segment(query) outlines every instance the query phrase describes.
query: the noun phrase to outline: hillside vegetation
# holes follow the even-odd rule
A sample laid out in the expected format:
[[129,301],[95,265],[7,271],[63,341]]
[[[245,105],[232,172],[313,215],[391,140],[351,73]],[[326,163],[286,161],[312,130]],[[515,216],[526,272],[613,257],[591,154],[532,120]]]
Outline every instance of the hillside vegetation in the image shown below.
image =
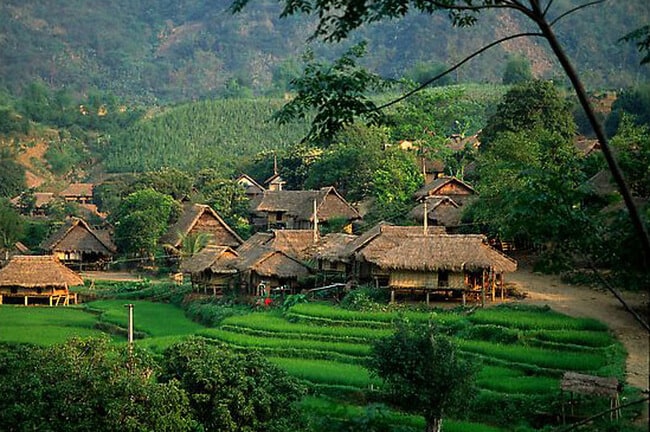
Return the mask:
[[[71,0],[66,2],[6,0],[0,4],[0,86],[14,93],[38,79],[55,89],[67,88],[86,95],[93,88],[112,92],[125,99],[153,102],[183,101],[217,95],[238,95],[250,92],[282,95],[289,81],[301,69],[300,59],[315,25],[306,18],[280,19],[280,4],[266,0],[255,1],[241,13],[234,16],[229,12],[230,1],[187,0],[179,2],[156,0],[144,3],[131,0],[119,0],[112,2]],[[409,15],[403,20],[367,26],[353,35],[353,40],[369,39],[366,65],[385,77],[399,77],[421,65],[449,65],[496,38],[527,30],[526,25],[516,17],[504,15],[483,21],[473,29],[453,29],[444,16]],[[590,88],[621,88],[648,78],[648,70],[638,70],[639,57],[632,44],[617,42],[622,36],[649,20],[650,10],[645,0],[603,2],[557,22],[557,34]],[[534,38],[505,44],[478,58],[456,72],[454,79],[460,82],[496,82],[501,80],[506,59],[510,54],[522,54],[530,61],[537,77],[560,79],[560,74],[546,45]],[[342,47],[312,43],[318,56],[332,57],[341,53]],[[574,0],[554,2],[555,13],[567,10],[579,3]]]

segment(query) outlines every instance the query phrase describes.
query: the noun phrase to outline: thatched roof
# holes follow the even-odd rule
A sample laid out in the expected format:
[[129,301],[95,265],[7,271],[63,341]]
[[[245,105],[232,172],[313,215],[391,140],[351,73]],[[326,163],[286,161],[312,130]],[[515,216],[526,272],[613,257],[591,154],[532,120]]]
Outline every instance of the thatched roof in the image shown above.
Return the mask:
[[338,259],[349,244],[358,238],[358,236],[349,234],[339,233],[330,233],[320,238],[317,243],[313,244],[303,252],[305,255],[311,258],[319,260],[326,260],[333,261]]
[[[459,204],[449,197],[443,196],[432,196],[426,198],[427,213],[429,221],[435,221],[437,225],[450,226],[457,226],[460,222],[462,214],[462,210]],[[419,222],[423,222],[424,216],[424,202],[421,202],[409,212],[409,216],[414,220]]]
[[440,177],[420,188],[414,195],[415,199],[418,200],[428,196],[439,196],[474,195],[477,193],[471,186],[455,177]]
[[71,218],[64,225],[41,244],[41,248],[47,251],[60,251],[93,252],[108,255],[110,255],[116,252],[116,247],[110,239],[108,231],[102,230],[93,230],[83,219],[77,218]]
[[[161,243],[170,245],[176,248],[180,247],[184,236],[186,236],[195,228],[202,217],[210,218],[215,224],[208,229],[201,229],[201,232],[205,232],[212,235],[211,244],[216,244],[226,246],[236,247],[244,242],[235,231],[219,216],[217,212],[207,205],[187,203],[183,206],[183,212],[176,223],[171,226],[166,233],[161,238]],[[216,235],[218,231],[221,235]]]
[[488,245],[485,235],[460,235],[442,234],[440,235],[409,237],[403,238],[398,245],[384,250],[382,254],[367,255],[366,259],[384,269],[395,269],[415,271],[430,271],[445,270],[458,272],[463,271],[477,271],[490,268],[497,272],[514,272],[517,267],[516,261]]
[[183,260],[181,266],[182,273],[199,273],[208,270],[215,274],[233,274],[238,272],[235,266],[235,262],[239,256],[236,251],[226,246],[208,245],[198,253],[191,257]]
[[265,233],[258,232],[245,241],[237,250],[241,253],[254,248],[264,247],[283,252],[297,259],[306,259],[305,250],[314,244],[313,237],[313,232],[310,230],[272,230],[271,232]]
[[596,139],[590,139],[584,136],[580,136],[573,142],[578,152],[583,156],[588,156],[594,152],[601,149],[600,142]]
[[[348,261],[353,258],[364,260],[368,257],[373,257],[378,254],[397,245],[406,237],[422,235],[425,229],[421,226],[396,226],[386,222],[382,221],[367,231],[350,242],[341,251],[341,255],[335,258],[341,261]],[[445,228],[438,226],[429,226],[427,230],[428,235],[440,234],[445,232]]]
[[0,270],[0,286],[13,286],[26,288],[45,287],[61,287],[83,285],[83,279],[73,271],[63,265],[55,256],[49,255],[32,256],[26,255],[16,255],[12,257],[7,265]]
[[241,174],[235,181],[245,189],[245,194],[248,196],[258,195],[264,192],[265,188],[262,186],[251,177],[245,174]]
[[259,247],[247,250],[243,253],[240,252],[240,258],[236,261],[235,265],[237,269],[243,272],[252,271],[263,277],[291,278],[295,279],[308,276],[311,272],[310,268],[298,260],[281,251],[275,250],[265,247]]
[[92,198],[94,185],[91,183],[73,183],[59,193],[59,196],[73,198]]
[[259,212],[283,212],[300,220],[313,221],[313,216],[314,200],[316,200],[317,214],[319,220],[324,221],[334,218],[342,217],[352,221],[361,217],[357,210],[351,205],[332,187],[326,187],[319,190],[313,190],[291,191],[286,190],[270,191],[265,191],[262,199],[255,210]]

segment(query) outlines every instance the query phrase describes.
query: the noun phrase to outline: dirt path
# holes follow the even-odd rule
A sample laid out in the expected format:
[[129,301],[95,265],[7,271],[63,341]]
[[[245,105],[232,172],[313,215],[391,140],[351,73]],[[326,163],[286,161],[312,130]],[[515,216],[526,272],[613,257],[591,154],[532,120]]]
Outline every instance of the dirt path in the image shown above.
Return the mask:
[[[617,299],[610,293],[604,290],[598,290],[587,287],[572,285],[564,283],[556,276],[533,273],[528,268],[523,268],[506,277],[506,282],[514,283],[520,291],[526,292],[529,296],[521,302],[536,304],[547,304],[553,309],[571,316],[580,317],[591,317],[606,323],[618,339],[622,342],[628,353],[626,362],[627,370],[626,377],[628,384],[643,389],[649,389],[649,344],[650,336],[623,307]],[[625,300],[643,317],[647,319],[648,303],[648,295],[644,293],[624,293]]]

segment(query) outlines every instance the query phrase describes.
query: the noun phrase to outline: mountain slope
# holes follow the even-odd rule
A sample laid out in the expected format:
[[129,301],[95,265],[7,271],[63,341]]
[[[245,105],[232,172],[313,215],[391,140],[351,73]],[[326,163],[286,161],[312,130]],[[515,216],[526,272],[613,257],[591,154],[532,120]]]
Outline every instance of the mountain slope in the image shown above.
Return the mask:
[[[0,86],[15,91],[38,78],[55,88],[66,88],[85,93],[92,88],[107,90],[132,99],[169,102],[207,97],[245,87],[260,92],[269,91],[284,71],[290,76],[306,46],[305,41],[313,29],[312,19],[302,17],[279,18],[280,4],[269,0],[254,1],[243,13],[233,16],[228,10],[229,0],[153,0],[146,2],[131,0],[102,1],[94,0],[5,0],[0,5]],[[352,39],[370,39],[367,65],[387,77],[401,76],[404,71],[420,61],[450,64],[497,37],[530,27],[520,18],[484,13],[476,28],[453,30],[445,16],[411,15],[402,20],[385,22],[365,27],[353,35]],[[608,2],[585,9],[559,22],[555,30],[589,86],[616,88],[650,77],[649,68],[638,68],[639,57],[632,45],[617,42],[622,35],[650,20],[650,6],[646,0],[631,0],[623,2]],[[546,45],[539,40],[516,40],[497,48],[460,69],[455,78],[480,82],[500,80],[507,54],[516,52],[528,55],[538,76],[556,77],[561,75]],[[316,54],[330,57],[340,53],[343,47],[315,43]],[[556,15],[576,4],[577,0],[556,0],[553,6]]]

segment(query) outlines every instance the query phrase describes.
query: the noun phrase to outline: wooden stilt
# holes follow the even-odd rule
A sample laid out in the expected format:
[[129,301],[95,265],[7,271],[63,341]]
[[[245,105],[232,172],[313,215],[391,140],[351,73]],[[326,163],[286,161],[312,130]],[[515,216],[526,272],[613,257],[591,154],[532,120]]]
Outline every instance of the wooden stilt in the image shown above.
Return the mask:
[[49,306],[52,307],[53,305],[53,297],[51,296],[49,296]]
[[463,291],[462,294],[462,304],[464,308],[466,305],[466,291]]
[[391,304],[395,302],[395,290],[391,290],[391,294],[390,299]]
[[0,293],[0,305],[4,304],[3,303],[3,297]]
[[485,271],[484,269],[482,273],[481,290],[481,306],[484,307],[485,305],[485,300],[486,280],[486,276]]
[[501,277],[501,300],[503,301],[505,298],[505,282],[504,275],[502,272]]
[[490,280],[491,290],[492,302],[494,302],[496,298],[496,291],[495,293],[496,288],[495,273],[493,269],[490,269]]
[[430,304],[430,293],[427,289],[426,294],[426,305],[429,306]]
[[28,298],[26,295],[24,298],[24,305],[27,306],[28,304]]

